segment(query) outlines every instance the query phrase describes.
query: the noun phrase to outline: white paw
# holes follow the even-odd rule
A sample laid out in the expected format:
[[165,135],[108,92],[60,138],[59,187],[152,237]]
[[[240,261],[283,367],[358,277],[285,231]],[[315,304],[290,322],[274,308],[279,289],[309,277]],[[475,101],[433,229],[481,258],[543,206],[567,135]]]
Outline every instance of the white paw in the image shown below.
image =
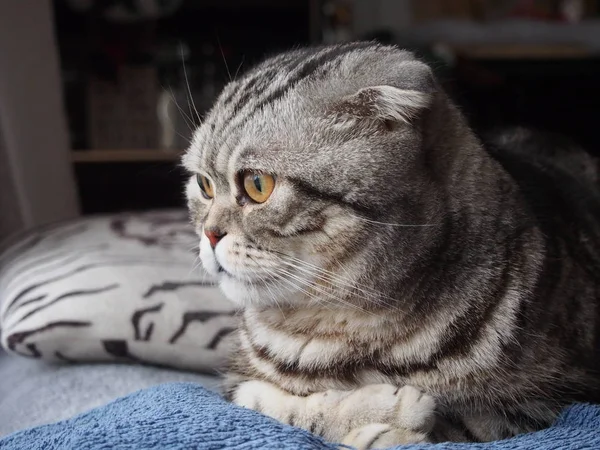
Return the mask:
[[343,440],[342,444],[356,448],[358,450],[365,450],[379,448],[386,448],[398,445],[423,443],[427,442],[427,434],[392,426],[387,424],[373,423],[352,430]]
[[340,402],[340,416],[349,418],[347,423],[352,429],[371,424],[388,424],[394,427],[425,433],[429,432],[433,426],[434,418],[435,402],[433,398],[410,386],[400,388],[387,384],[365,386],[353,392]]
[[[258,380],[252,380],[241,383],[235,392],[233,400],[235,404],[261,413],[267,415],[280,421],[292,425],[301,425],[305,420],[302,415],[304,398],[291,395],[287,393],[270,383]],[[302,423],[294,423],[295,420]]]
[[242,382],[238,387],[233,398],[233,402],[238,405],[249,409],[260,410],[261,402],[261,398],[263,398],[273,390],[271,384],[256,380]]
[[399,398],[400,402],[398,410],[398,420],[397,424],[401,427],[410,430],[414,430],[422,432],[429,432],[433,428],[435,417],[435,400],[430,396],[411,386],[403,386],[396,396]]

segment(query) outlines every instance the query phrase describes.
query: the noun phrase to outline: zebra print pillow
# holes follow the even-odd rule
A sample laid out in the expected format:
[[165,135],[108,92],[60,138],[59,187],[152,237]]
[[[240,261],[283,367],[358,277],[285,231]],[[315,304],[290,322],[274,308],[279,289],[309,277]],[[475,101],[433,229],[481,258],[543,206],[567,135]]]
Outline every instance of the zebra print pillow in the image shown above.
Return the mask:
[[39,230],[28,234],[5,250],[0,257],[0,325],[2,346],[8,351],[21,356],[58,361],[115,361],[148,363],[200,371],[211,371],[221,367],[230,346],[229,334],[235,326],[234,310],[208,276],[202,273],[195,251],[197,240],[184,211],[166,211],[140,214],[127,214],[84,219]]

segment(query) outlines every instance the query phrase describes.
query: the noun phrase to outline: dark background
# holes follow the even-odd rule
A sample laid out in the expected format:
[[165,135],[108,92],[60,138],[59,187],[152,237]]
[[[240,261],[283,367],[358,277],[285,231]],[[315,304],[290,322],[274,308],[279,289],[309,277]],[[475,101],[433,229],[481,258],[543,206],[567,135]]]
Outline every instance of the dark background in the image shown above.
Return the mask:
[[[270,0],[218,1],[182,0],[145,2],[156,6],[158,13],[146,10],[135,0],[83,2],[54,0],[55,29],[59,46],[69,130],[81,208],[86,213],[183,206],[183,175],[177,161],[197,120],[187,103],[191,97],[200,114],[204,113],[225,82],[267,55],[296,46],[361,39],[373,39],[411,49],[431,65],[478,132],[504,125],[522,125],[566,134],[595,155],[600,148],[596,111],[600,109],[599,6],[597,1],[438,1],[428,0],[280,1]],[[122,126],[129,131],[138,126],[144,133],[143,142],[112,137],[107,141],[100,135],[93,136],[92,127],[102,119],[109,129]],[[133,91],[124,88],[123,74],[126,67],[146,70],[156,89]],[[169,102],[172,95],[180,106],[172,123],[163,123],[156,117],[159,101]],[[139,120],[128,123],[111,115],[127,97],[133,109]],[[115,91],[114,106],[107,96],[90,91],[93,82]],[[167,144],[159,135],[171,126],[180,134]],[[133,87],[145,85],[133,75],[128,80]],[[95,103],[94,95],[105,101],[103,113]],[[468,31],[477,30],[470,38]]]

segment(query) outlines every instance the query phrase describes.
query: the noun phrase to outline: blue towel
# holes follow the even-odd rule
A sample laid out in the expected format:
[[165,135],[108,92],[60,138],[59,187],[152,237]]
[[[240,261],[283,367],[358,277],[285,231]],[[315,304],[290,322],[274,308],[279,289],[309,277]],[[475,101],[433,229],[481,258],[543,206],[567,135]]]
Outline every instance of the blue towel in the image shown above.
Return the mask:
[[[255,449],[332,450],[337,447],[305,431],[281,424],[276,421],[252,411],[229,404],[216,395],[195,384],[178,383],[157,386],[130,395],[71,419],[18,432],[0,440],[0,450],[107,449]],[[540,432],[519,436],[510,440],[483,444],[455,444],[417,445],[397,447],[404,450],[465,450],[494,449],[499,450],[600,449],[600,407],[587,405],[576,405],[567,410],[553,427]]]

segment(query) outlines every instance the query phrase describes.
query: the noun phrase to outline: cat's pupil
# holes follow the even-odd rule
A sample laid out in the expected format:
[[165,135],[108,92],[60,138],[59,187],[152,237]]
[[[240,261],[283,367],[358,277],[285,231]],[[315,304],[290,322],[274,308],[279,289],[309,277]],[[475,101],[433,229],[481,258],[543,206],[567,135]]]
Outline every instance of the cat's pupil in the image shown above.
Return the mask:
[[262,193],[263,189],[262,190],[262,185],[260,176],[256,175],[253,177],[253,181],[255,186],[258,191]]

